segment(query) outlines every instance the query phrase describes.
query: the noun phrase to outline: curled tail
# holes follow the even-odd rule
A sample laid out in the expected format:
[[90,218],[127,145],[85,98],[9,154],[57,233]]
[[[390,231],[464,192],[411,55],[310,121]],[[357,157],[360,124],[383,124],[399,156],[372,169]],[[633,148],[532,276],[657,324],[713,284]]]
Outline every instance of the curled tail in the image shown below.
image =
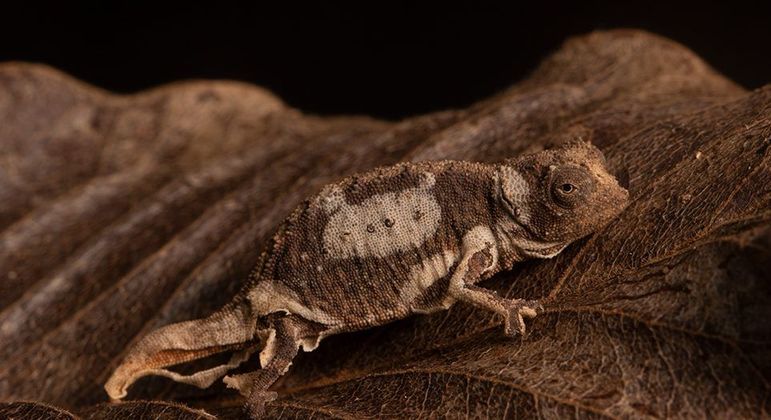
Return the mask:
[[[141,377],[149,375],[157,375],[166,377],[178,382],[194,385],[201,388],[205,388],[247,359],[260,348],[263,337],[256,337],[257,329],[257,317],[247,305],[239,306],[229,304],[206,318],[171,324],[154,331],[143,338],[132,348],[105,384],[105,389],[111,399],[120,399],[126,396],[128,387]],[[235,351],[227,363],[188,375],[183,375],[164,368],[202,358],[228,351]]]

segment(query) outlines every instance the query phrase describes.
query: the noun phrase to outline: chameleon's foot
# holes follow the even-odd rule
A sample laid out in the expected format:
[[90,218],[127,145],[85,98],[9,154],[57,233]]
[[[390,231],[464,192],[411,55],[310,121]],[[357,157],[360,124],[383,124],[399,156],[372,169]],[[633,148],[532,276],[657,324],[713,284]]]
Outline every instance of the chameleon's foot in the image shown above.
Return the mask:
[[507,311],[508,311],[505,322],[504,333],[508,336],[513,336],[519,333],[524,337],[526,334],[526,326],[524,321],[524,317],[531,318],[535,317],[538,313],[543,312],[543,307],[539,301],[535,300],[529,300],[515,299],[507,301]]
[[265,413],[265,405],[270,402],[275,400],[277,397],[277,393],[272,391],[254,391],[249,396],[245,405],[245,409],[251,419],[259,419],[263,417]]
[[264,415],[265,409],[265,405],[269,402],[277,399],[277,393],[265,390],[264,387],[260,387],[259,376],[266,372],[262,370],[230,376],[226,376],[222,379],[228,387],[238,390],[240,394],[246,397],[246,402],[243,407],[246,415],[252,419],[259,419]]

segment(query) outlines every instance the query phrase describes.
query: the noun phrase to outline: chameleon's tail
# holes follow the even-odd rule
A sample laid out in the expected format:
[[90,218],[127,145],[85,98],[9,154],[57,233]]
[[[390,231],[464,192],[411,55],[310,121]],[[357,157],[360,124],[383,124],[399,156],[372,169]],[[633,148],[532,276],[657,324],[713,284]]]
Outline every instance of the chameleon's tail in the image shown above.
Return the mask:
[[[203,388],[207,387],[230,370],[248,359],[260,346],[260,337],[255,337],[256,323],[255,315],[247,308],[228,305],[206,318],[168,325],[152,332],[140,340],[129,352],[105,384],[105,389],[112,399],[120,399],[126,396],[128,387],[141,377],[149,375],[158,375],[167,377],[176,381],[193,385]],[[203,358],[227,351],[234,351],[229,361],[225,364],[187,375],[183,375],[163,368]]]

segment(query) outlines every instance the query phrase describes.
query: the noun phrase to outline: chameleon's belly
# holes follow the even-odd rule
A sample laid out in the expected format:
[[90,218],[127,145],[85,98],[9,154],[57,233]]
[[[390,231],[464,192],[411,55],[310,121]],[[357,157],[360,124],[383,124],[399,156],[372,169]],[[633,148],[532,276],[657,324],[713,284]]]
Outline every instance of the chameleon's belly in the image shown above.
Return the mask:
[[446,299],[448,280],[459,254],[455,248],[426,255],[411,254],[395,257],[362,259],[354,258],[316,264],[310,261],[300,269],[275,274],[274,279],[262,281],[252,292],[250,300],[259,307],[258,312],[265,313],[286,311],[325,325],[332,329],[340,328],[347,331],[379,325],[403,318],[413,313],[425,313],[448,307],[452,302]]

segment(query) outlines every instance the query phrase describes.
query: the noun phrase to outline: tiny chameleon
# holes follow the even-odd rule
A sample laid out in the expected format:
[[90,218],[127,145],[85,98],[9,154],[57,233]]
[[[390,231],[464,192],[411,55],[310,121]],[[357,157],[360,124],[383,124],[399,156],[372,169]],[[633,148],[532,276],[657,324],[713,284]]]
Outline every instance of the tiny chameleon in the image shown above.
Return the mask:
[[[503,317],[505,335],[525,334],[525,319],[534,317],[544,310],[539,301],[503,297],[477,283],[528,258],[552,258],[574,241],[602,228],[628,205],[628,193],[607,170],[603,153],[586,141],[572,141],[555,148],[493,164],[462,161],[434,161],[401,163],[352,176],[327,186],[295,208],[268,243],[246,283],[232,301],[206,318],[171,324],[151,332],[131,348],[104,386],[112,400],[124,398],[130,385],[145,375],[159,375],[205,389],[219,378],[246,397],[246,408],[253,419],[264,415],[265,405],[278,396],[268,388],[287,371],[298,351],[313,351],[326,336],[370,328],[410,316],[447,309],[456,302],[465,302]],[[164,368],[225,352],[232,352],[229,362],[187,375]],[[225,376],[257,351],[261,368],[252,372]]]

